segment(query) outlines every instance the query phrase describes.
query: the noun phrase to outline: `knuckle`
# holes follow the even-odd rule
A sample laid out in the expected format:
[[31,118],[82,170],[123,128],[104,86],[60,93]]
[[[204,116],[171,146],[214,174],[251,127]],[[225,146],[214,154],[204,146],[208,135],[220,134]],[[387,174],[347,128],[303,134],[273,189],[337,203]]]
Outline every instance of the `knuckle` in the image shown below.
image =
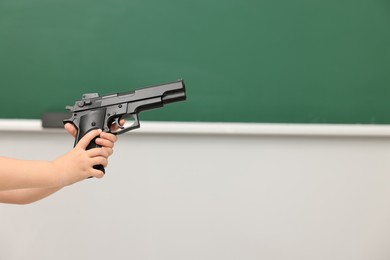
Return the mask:
[[101,163],[105,168],[108,164],[108,160],[102,160]]
[[103,152],[103,157],[106,158],[109,156],[109,153],[107,149],[104,149]]

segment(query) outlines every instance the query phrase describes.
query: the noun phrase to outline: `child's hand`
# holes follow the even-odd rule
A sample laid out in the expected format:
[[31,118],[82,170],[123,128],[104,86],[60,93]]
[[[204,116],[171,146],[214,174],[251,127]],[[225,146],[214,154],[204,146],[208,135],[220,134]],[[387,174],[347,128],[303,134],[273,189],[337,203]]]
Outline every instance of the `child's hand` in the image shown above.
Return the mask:
[[[117,136],[113,134],[104,132],[103,131],[100,135],[100,137],[96,139],[96,143],[101,146],[103,147],[112,148],[114,147],[114,144],[117,140]],[[64,126],[68,133],[74,137],[76,137],[77,131],[76,127],[72,124],[70,123],[68,123]],[[112,130],[115,131],[117,127],[118,126],[114,125]],[[125,122],[123,119],[120,122],[122,126]]]
[[[70,152],[52,162],[55,172],[58,177],[59,186],[66,186],[85,179],[91,176],[93,177],[100,178],[104,176],[103,172],[92,167],[95,165],[103,165],[105,168],[108,164],[108,158],[113,152],[113,147],[116,140],[116,136],[108,133],[104,133],[99,129],[88,132]],[[95,148],[88,150],[85,149],[91,141],[97,136],[101,136],[96,139],[96,143],[102,146],[102,148]]]

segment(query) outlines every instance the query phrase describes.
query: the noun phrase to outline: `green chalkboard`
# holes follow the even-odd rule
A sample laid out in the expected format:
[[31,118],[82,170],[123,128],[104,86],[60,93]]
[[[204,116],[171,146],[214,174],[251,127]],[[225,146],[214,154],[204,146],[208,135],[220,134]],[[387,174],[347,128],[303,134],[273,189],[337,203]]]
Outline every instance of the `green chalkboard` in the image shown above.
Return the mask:
[[64,107],[70,105],[84,93],[95,92],[102,94],[128,91],[138,88],[176,80],[182,78],[186,82],[188,101],[172,104],[158,110],[143,112],[142,120],[172,121],[265,122],[300,123],[345,123],[390,124],[390,1],[383,0],[163,0],[0,0],[0,85],[1,89],[0,118],[40,118],[44,112],[65,112]]

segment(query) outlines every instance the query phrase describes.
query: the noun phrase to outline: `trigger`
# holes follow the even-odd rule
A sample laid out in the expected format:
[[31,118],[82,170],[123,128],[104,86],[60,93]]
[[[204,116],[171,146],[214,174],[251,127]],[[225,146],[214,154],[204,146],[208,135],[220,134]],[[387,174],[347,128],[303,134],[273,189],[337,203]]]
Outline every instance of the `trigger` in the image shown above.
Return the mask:
[[125,129],[125,127],[121,126],[119,122],[120,120],[120,118],[116,118],[114,123],[119,127],[117,128],[124,129]]

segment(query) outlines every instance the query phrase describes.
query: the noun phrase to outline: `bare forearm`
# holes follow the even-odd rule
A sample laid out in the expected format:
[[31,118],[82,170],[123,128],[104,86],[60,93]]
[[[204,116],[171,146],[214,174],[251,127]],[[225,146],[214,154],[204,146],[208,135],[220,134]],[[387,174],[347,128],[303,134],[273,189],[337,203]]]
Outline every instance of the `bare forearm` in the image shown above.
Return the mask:
[[38,161],[20,160],[2,157],[0,157],[0,191],[20,189],[33,188],[49,188],[56,187],[60,186],[60,181],[58,177],[55,173],[54,168],[51,162],[47,161]]
[[54,187],[52,188],[41,188],[23,189],[0,191],[0,203],[21,204],[28,204],[42,199],[54,193],[62,188],[63,187]]
[[[103,132],[99,129],[88,132],[78,143],[72,150],[52,161],[43,161],[21,160],[10,158],[0,157],[0,202],[18,204],[27,204],[39,200],[48,196],[64,187],[91,177],[102,178],[104,175],[102,171],[94,168],[95,165],[102,165],[106,167],[108,162],[108,158],[113,152],[114,143],[117,139],[115,135]],[[95,143],[101,146],[100,148],[87,149],[88,145],[95,138]],[[75,133],[76,129],[72,128],[68,123],[67,131]]]

